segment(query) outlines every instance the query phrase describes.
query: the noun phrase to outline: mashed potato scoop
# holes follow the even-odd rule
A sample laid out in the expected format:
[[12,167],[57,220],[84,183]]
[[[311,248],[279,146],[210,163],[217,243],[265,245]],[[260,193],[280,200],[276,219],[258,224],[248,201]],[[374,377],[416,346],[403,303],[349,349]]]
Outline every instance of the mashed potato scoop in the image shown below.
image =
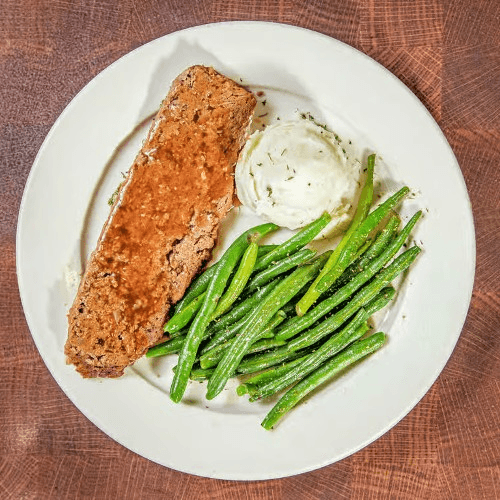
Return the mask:
[[242,204],[250,208],[265,220],[293,230],[304,226],[317,219],[325,210],[332,215],[332,221],[322,233],[323,236],[333,236],[345,228],[353,214],[356,195],[359,188],[360,168],[358,163],[348,159],[335,135],[311,121],[297,120],[275,124],[251,135],[240,156],[235,171],[237,194]]

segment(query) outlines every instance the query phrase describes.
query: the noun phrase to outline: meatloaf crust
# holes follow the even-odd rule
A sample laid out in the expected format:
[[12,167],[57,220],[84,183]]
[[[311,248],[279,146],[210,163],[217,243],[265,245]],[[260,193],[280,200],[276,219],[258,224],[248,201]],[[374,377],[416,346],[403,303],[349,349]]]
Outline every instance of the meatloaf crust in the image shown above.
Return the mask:
[[256,102],[252,94],[236,83],[208,67],[192,66],[175,79],[153,122],[142,148],[123,182],[95,249],[90,258],[68,317],[69,327],[65,350],[68,363],[72,363],[83,377],[118,377],[162,336],[162,326],[172,305],[181,298],[190,282],[210,256],[217,237],[219,225],[231,207],[234,194],[234,166],[245,139]]

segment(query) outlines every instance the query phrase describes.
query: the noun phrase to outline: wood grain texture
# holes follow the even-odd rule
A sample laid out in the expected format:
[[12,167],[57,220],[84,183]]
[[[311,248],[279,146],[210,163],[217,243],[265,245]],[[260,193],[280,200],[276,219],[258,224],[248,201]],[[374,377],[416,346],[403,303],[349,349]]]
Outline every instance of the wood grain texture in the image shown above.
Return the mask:
[[[497,0],[338,0],[280,0],[265,2],[257,0],[159,1],[3,0],[0,18],[0,350],[0,498],[11,499],[277,499],[487,499],[500,498],[500,162],[500,4]],[[100,71],[131,50],[155,38],[189,26],[228,20],[271,20],[309,28],[334,37],[364,51],[400,78],[421,100],[441,126],[459,161],[471,198],[477,238],[477,270],[471,306],[460,340],[446,368],[426,396],[406,418],[375,443],[339,463],[299,476],[272,481],[245,483],[204,479],[170,470],[148,461],[123,448],[101,432],[74,407],[49,374],[34,345],[24,319],[15,276],[15,234],[17,215],[24,185],[36,153],[54,121],[78,91]]]

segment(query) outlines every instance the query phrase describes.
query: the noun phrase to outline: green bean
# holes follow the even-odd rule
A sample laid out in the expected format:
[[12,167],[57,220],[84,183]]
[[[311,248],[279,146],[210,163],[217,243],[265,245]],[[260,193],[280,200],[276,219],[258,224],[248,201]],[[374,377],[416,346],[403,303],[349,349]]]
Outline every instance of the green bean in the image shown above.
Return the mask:
[[[215,332],[210,340],[201,350],[201,355],[205,354],[215,348],[225,343],[237,335],[240,330],[245,326],[246,326],[251,319],[251,312],[250,312],[238,321],[230,325],[226,328]],[[283,309],[288,311],[287,304]],[[268,329],[267,325],[263,333]]]
[[322,384],[342,371],[350,365],[363,358],[382,347],[385,342],[386,337],[384,333],[378,332],[365,339],[359,340],[343,351],[332,358],[286,392],[266,416],[261,424],[266,430],[272,429],[284,415],[290,411],[295,406],[308,394]]
[[259,245],[258,250],[258,257],[260,257],[266,254],[275,249],[278,245],[274,244],[266,244],[264,245]]
[[235,338],[232,338],[224,343],[219,345],[208,351],[200,356],[200,366],[204,369],[213,367],[217,365],[230,345],[234,342]]
[[146,357],[149,358],[162,356],[179,352],[181,348],[185,341],[186,336],[184,335],[166,341],[160,344],[154,346],[149,349],[146,354]]
[[337,260],[331,268],[314,286],[317,294],[329,288],[339,277],[342,273],[352,261],[355,253],[359,247],[365,240],[368,234],[376,228],[376,227],[387,215],[402,199],[409,192],[409,188],[405,186],[374,210],[367,217],[354,232],[340,254]]
[[189,325],[177,331],[173,332],[169,332],[168,335],[171,340],[178,337],[183,336],[184,336],[188,333],[189,329]]
[[[178,301],[175,307],[175,313],[179,312],[196,297],[205,291],[217,268],[217,263],[215,263],[209,267],[196,278],[191,284],[186,293],[180,301]],[[260,245],[258,249],[258,257],[260,257],[275,249],[279,245],[271,244],[269,245]]]
[[[200,358],[200,364],[201,368],[208,368],[215,367],[220,361],[224,355],[225,352],[236,338],[223,345],[224,348],[217,352],[211,351],[205,354],[204,357]],[[248,349],[248,354],[259,353],[277,347],[284,345],[286,342],[282,340],[277,340],[273,338],[260,338]]]
[[[209,379],[213,374],[216,368],[212,368],[202,369],[201,367],[197,367],[192,369],[190,378],[194,380],[200,380]],[[232,374],[230,378],[234,377],[240,374],[249,375],[260,372],[264,369],[260,366],[255,365],[255,366],[247,368],[244,373],[238,370]],[[292,361],[298,359],[300,356],[300,354],[294,353],[289,353],[289,357],[288,361]],[[271,365],[266,366],[262,365],[265,369],[266,368]],[[305,350],[307,354],[310,350]]]
[[379,233],[376,237],[374,242],[367,251],[361,258],[366,260],[360,267],[362,268],[371,260],[379,256],[392,239],[396,234],[399,227],[401,221],[399,215],[393,214],[383,229]]
[[[208,379],[214,371],[213,368],[205,369],[203,369],[198,366],[193,366],[193,367],[189,375],[189,379],[195,381],[200,381],[200,382]],[[174,375],[177,371],[177,366],[176,364],[173,368]]]
[[[213,335],[209,342],[201,349],[201,353],[204,354],[217,347],[225,343],[229,340],[236,336],[241,329],[249,322],[251,313],[250,311],[249,313],[236,322],[230,325],[224,329],[217,330]],[[263,335],[269,329],[267,325],[263,331]],[[289,310],[288,303],[283,309]],[[286,317],[286,313],[284,310],[284,317]],[[272,324],[273,319],[269,322]]]
[[401,248],[409,236],[411,232],[421,215],[420,210],[409,221],[398,236],[386,248],[379,256],[367,263],[366,268],[356,275],[351,280],[332,295],[319,303],[302,317],[296,316],[290,319],[281,327],[277,333],[277,337],[287,340],[293,337],[305,329],[312,325],[318,320],[346,300],[385,266]]
[[258,247],[257,242],[252,241],[244,253],[237,270],[228,288],[221,297],[213,314],[211,320],[213,320],[223,314],[229,309],[239,296],[247,283],[253,270],[257,257]]
[[309,260],[315,255],[316,251],[309,249],[303,249],[276,262],[275,264],[264,269],[258,273],[251,279],[247,285],[247,291],[252,292],[270,281],[277,276],[284,273]]
[[373,183],[376,154],[370,154],[367,159],[367,163],[365,183],[362,189],[354,217],[348,231],[354,226],[355,229],[366,217],[373,203],[373,190],[374,192]]
[[292,361],[286,362],[279,366],[272,367],[265,371],[257,374],[249,378],[243,383],[238,386],[236,391],[239,396],[246,394],[252,394],[257,388],[258,384],[263,384],[269,381],[277,378],[285,374],[303,361],[307,356],[302,356]]
[[358,274],[364,271],[372,261],[376,258],[386,249],[396,233],[400,223],[400,219],[397,215],[393,215],[389,220],[386,226],[379,232],[374,241],[362,256],[355,260],[345,271],[337,281],[334,286],[328,290],[329,294],[331,295],[347,284]]
[[[244,323],[244,320],[236,321],[225,328],[216,328],[217,324],[209,325],[206,329],[202,337],[202,341],[210,339],[207,345],[201,350],[202,354],[212,348],[223,343],[234,336]],[[169,334],[172,340],[177,337],[181,337],[185,338],[189,330],[185,328],[176,332],[172,332]],[[251,307],[255,307],[255,303],[254,305]],[[263,290],[261,289],[259,293]]]
[[257,338],[273,338],[274,336],[276,327],[280,325],[286,318],[286,314],[283,309],[279,309],[271,318],[265,325]]
[[330,358],[353,342],[362,337],[369,329],[366,322],[373,313],[385,307],[395,294],[395,289],[391,287],[380,292],[366,307],[362,307],[343,329],[339,332],[333,335],[316,350],[307,357],[302,364],[279,378],[273,380],[259,386],[252,396],[251,401],[261,398],[269,397],[303,378],[318,367],[325,361]]
[[208,379],[213,375],[214,369],[212,368],[205,369],[199,368],[194,368],[190,373],[189,378],[194,381],[204,381]]
[[293,302],[293,298],[292,301],[284,305],[281,310],[285,315],[285,318],[291,314],[295,314],[295,308]]
[[278,286],[251,312],[249,321],[241,330],[237,342],[231,345],[217,366],[214,373],[210,379],[207,388],[207,399],[212,399],[221,392],[230,376],[234,373],[241,360],[258,335],[261,329],[278,310],[291,300],[298,291],[303,287],[305,282],[313,279],[319,269],[323,266],[326,259],[320,256],[310,264],[299,267],[291,274],[281,281]]
[[368,249],[372,245],[372,241],[371,239],[367,239],[358,250],[355,255],[353,260],[356,260],[360,258]]
[[[319,293],[326,291],[335,281],[338,277],[335,272],[335,269],[332,269],[329,274],[328,274],[317,284],[316,289]],[[343,254],[339,258],[339,266],[342,266],[349,261],[349,256],[345,257],[348,254],[351,247],[349,244],[344,250]],[[351,240],[355,248],[356,245],[355,241],[357,237],[362,238],[363,227],[366,225],[363,223],[358,231],[353,236]],[[422,214],[422,211],[418,211],[412,218],[409,223],[415,224]],[[399,192],[401,197],[407,192],[404,187],[395,195],[393,197],[395,201],[397,198],[396,196]],[[383,212],[380,212],[379,216],[382,217]],[[335,273],[336,278],[333,278]],[[369,220],[368,217],[365,222]],[[369,230],[365,228],[366,232]],[[371,213],[375,213],[378,209],[377,210]],[[390,201],[388,199],[386,203]],[[337,271],[338,274],[341,271]],[[341,260],[345,258],[345,260]],[[340,263],[343,262],[344,264]]]
[[349,281],[350,277],[362,271],[371,261],[379,256],[388,246],[395,236],[400,224],[400,218],[396,215],[392,215],[386,225],[376,236],[373,242],[368,249],[347,268],[346,273],[343,274],[339,280],[345,282]]
[[[180,332],[176,332],[176,336],[168,340],[149,349],[146,354],[146,357],[156,357],[163,356],[168,354],[177,353],[181,350],[182,346],[186,339],[187,333],[186,329]],[[270,338],[274,337],[273,329],[277,327],[286,317],[285,312],[278,311],[277,316],[280,319],[273,324],[268,326],[262,331],[261,336],[263,338]],[[218,342],[214,347],[206,352],[212,352],[213,349],[220,348],[225,345]],[[275,345],[268,347],[273,347],[282,345],[286,342],[280,340],[275,342]],[[237,329],[234,330],[225,332],[227,337],[228,332],[233,336],[237,334]],[[211,336],[207,329],[202,341]],[[256,350],[252,352],[259,352]]]
[[202,347],[200,351],[202,355],[219,346],[225,343],[237,335],[238,332],[248,323],[251,312],[247,314],[234,323],[223,329],[217,330],[211,337],[207,344]]
[[176,312],[164,326],[164,331],[171,334],[179,331],[188,324],[200,308],[202,304],[205,297],[206,292],[204,292],[196,297],[189,303],[184,306],[179,312]]
[[179,355],[178,368],[174,375],[170,390],[170,399],[174,402],[179,402],[184,394],[200,343],[204,337],[208,323],[233,269],[249,244],[249,238],[253,238],[255,234],[262,236],[278,228],[275,224],[268,223],[253,228],[245,232],[234,241],[226,251],[219,261],[217,269],[210,282],[202,305],[191,324],[185,341]]
[[231,308],[232,309],[222,316],[215,322],[210,327],[211,332],[214,333],[231,325],[243,317],[261,301],[265,295],[267,295],[272,289],[276,287],[279,282],[278,278],[257,290],[254,294],[246,298],[236,305]]
[[247,353],[253,354],[251,353],[257,353],[271,349],[275,347],[282,346],[287,342],[281,340],[277,340],[273,337],[269,337],[265,336],[267,337],[262,337],[255,342],[251,347]]
[[243,358],[237,368],[237,372],[243,374],[248,374],[257,372],[280,364],[280,363],[292,361],[308,353],[308,350],[297,352],[289,350],[287,345],[284,345],[269,352]]
[[[204,353],[200,358],[200,364],[201,368],[208,368],[217,365],[224,355],[225,352],[231,344],[237,341],[237,337],[235,337],[222,344],[218,345]],[[250,349],[249,352],[259,352],[266,349],[261,346],[265,344],[256,345],[259,339],[268,339],[274,337],[273,330],[287,317],[280,309],[263,329]],[[267,342],[268,348],[276,347],[284,344],[286,342],[282,340],[278,341],[274,341],[273,345]]]
[[[337,328],[353,314],[376,296],[382,288],[389,284],[395,277],[409,267],[411,263],[415,260],[420,251],[420,247],[414,246],[399,256],[387,267],[380,272],[377,277],[363,288],[348,302],[346,306],[315,327],[304,332],[290,341],[287,346],[290,350],[300,350],[315,343],[329,333]],[[282,338],[278,334],[276,338]]]
[[246,394],[252,395],[256,389],[256,388],[257,387],[252,384],[246,383],[242,383],[236,388],[236,392],[238,396],[242,396]]
[[365,183],[361,192],[357,208],[348,230],[344,235],[318,276],[306,293],[297,304],[297,312],[298,316],[303,316],[312,305],[319,297],[320,293],[316,291],[316,286],[318,282],[334,268],[348,243],[354,233],[365,219],[370,209],[373,199],[373,180],[375,160],[375,155],[373,154],[367,158],[367,170]]
[[[210,333],[205,338],[212,336],[212,334],[233,323],[239,319],[255,306],[268,291],[268,282],[274,277],[305,261],[314,256],[315,251],[307,249],[303,249],[290,257],[284,259],[274,266],[264,270],[260,273],[248,283],[244,290],[246,293],[255,292],[253,296],[246,299],[226,313],[215,323],[209,327]],[[180,312],[176,312],[164,326],[164,331],[169,333],[171,338],[187,333],[180,330],[186,326],[200,307],[205,295],[205,291],[202,294],[195,298],[188,304],[183,307]],[[222,297],[213,316],[214,320],[217,315],[217,310],[224,297]],[[265,245],[266,250],[269,251],[269,247],[274,248],[278,245]],[[290,267],[285,267],[290,262]],[[233,281],[237,278],[235,274]],[[273,286],[277,285],[276,281]]]
[[317,219],[300,230],[290,238],[269,253],[263,256],[258,259],[254,269],[255,271],[259,271],[265,268],[273,262],[278,261],[302,248],[312,241],[328,224],[331,220],[331,215],[326,212]]
[[217,269],[217,263],[216,263],[209,267],[192,282],[187,291],[184,295],[181,300],[177,302],[174,310],[175,314],[179,313],[190,303],[197,297],[201,294],[206,291],[211,280]]

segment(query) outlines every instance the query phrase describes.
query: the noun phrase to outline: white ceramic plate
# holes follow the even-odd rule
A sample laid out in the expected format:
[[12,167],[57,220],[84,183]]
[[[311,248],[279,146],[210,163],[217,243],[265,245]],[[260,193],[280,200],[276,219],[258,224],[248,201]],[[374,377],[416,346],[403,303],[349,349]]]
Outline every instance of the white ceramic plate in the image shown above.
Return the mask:
[[[204,25],[168,35],[135,50],[104,70],[76,96],[51,129],[31,170],[22,201],[17,234],[17,271],[23,306],[35,343],[52,375],[75,405],[96,425],[115,440],[144,457],[177,470],[208,477],[231,479],[265,479],[297,474],[330,464],[359,450],[389,430],[417,404],[441,372],[458,339],[470,301],[475,263],[475,238],[469,200],[461,173],[450,147],[434,120],[413,94],[391,74],[367,56],[329,37],[295,27],[259,22]],[[377,318],[377,327],[387,332],[390,340],[383,349],[301,404],[270,433],[258,425],[271,405],[235,397],[232,387],[210,403],[203,399],[203,385],[191,383],[184,402],[175,406],[168,398],[172,360],[155,362],[143,359],[118,380],[84,380],[65,362],[66,314],[75,294],[76,276],[94,245],[109,208],[106,202],[139,149],[150,119],[176,75],[193,63],[209,65],[256,91],[265,91],[267,120],[286,119],[298,111],[310,112],[358,146],[360,156],[371,150],[383,155],[380,167],[382,186],[391,190],[405,182],[416,195],[403,203],[403,216],[422,208],[426,214],[414,236],[424,247],[390,312]],[[236,211],[226,220],[221,246],[225,247],[234,235],[255,221]]]

